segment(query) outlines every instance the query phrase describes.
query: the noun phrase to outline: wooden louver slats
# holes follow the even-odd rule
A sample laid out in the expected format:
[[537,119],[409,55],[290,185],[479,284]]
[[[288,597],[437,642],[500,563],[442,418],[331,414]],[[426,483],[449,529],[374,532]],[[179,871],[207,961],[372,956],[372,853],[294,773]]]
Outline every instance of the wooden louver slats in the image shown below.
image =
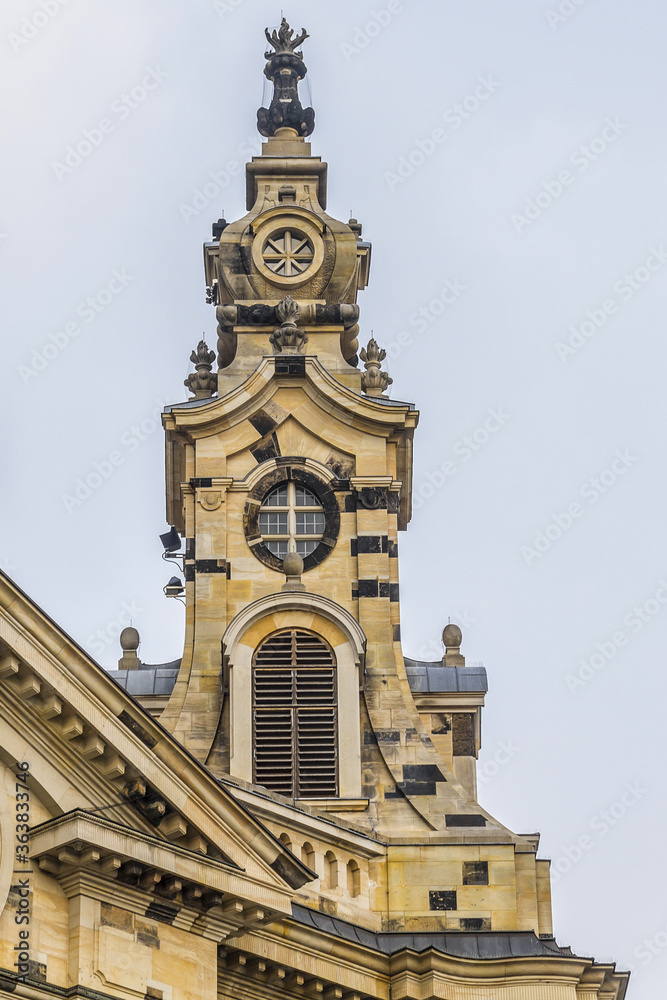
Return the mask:
[[292,629],[272,634],[256,651],[253,664],[254,780],[265,787],[294,798],[334,797],[337,793],[337,736],[336,665],[332,650],[319,636],[302,630]]

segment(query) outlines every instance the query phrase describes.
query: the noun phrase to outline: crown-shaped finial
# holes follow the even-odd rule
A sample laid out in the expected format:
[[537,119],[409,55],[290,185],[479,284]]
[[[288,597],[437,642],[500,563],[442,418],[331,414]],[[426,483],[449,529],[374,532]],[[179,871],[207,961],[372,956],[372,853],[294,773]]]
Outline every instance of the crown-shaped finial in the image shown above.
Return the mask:
[[199,343],[196,350],[191,352],[190,361],[195,365],[196,371],[192,373],[184,380],[184,385],[194,394],[193,399],[201,399],[210,398],[217,390],[217,375],[212,372],[212,366],[215,359],[215,353],[209,350],[206,342],[202,339]]
[[380,397],[394,380],[385,372],[381,371],[381,363],[386,357],[386,351],[380,348],[376,341],[371,337],[365,350],[361,349],[359,356],[366,370],[362,375],[361,380],[362,389],[367,395]]
[[301,138],[310,135],[314,129],[315,112],[312,108],[304,109],[299,101],[298,84],[306,75],[307,69],[303,60],[303,53],[297,50],[299,45],[309,37],[304,28],[297,37],[283,17],[280,29],[271,33],[265,28],[265,35],[273,50],[265,53],[267,61],[264,72],[267,79],[273,82],[274,92],[269,108],[259,108],[257,115],[258,130],[262,136],[273,137],[279,129],[286,128],[293,129]]

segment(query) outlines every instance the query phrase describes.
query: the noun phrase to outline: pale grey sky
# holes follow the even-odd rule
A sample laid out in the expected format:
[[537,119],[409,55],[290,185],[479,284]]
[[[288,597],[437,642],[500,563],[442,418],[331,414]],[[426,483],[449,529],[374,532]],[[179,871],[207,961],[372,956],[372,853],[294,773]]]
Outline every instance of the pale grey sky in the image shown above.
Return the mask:
[[[661,860],[665,805],[667,586],[665,510],[667,235],[665,108],[667,13],[658,0],[631,5],[619,0],[404,0],[299,2],[284,8],[288,20],[312,34],[304,49],[317,119],[312,149],[329,162],[329,211],[344,220],[352,209],[374,246],[370,288],[360,295],[362,333],[389,349],[394,398],[414,400],[422,414],[415,447],[416,512],[401,545],[402,613],[405,653],[435,659],[448,615],[462,626],[468,662],[484,661],[491,681],[483,732],[481,800],[499,819],[520,832],[542,831],[542,856],[553,858],[555,936],[576,951],[632,968],[631,1000],[661,1000],[667,969],[667,879]],[[158,533],[165,530],[161,405],[184,399],[189,354],[203,333],[215,342],[215,314],[205,303],[201,247],[222,208],[230,220],[244,213],[243,163],[258,149],[254,117],[263,92],[263,27],[279,23],[280,6],[263,0],[4,0],[0,17],[3,165],[0,235],[4,317],[2,392],[5,418],[0,565],[106,667],[118,658],[117,630],[130,614],[141,633],[144,661],[170,660],[181,655],[182,607],[161,594],[171,570],[162,563]],[[108,476],[79,504],[66,499],[98,466]]]

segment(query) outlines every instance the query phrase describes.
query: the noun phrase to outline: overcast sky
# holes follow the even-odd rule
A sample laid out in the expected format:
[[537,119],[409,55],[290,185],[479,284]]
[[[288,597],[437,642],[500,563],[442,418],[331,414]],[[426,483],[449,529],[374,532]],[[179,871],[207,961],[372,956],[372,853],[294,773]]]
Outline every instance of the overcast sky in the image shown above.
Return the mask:
[[[422,412],[415,447],[415,513],[401,544],[402,617],[405,653],[427,659],[441,656],[439,636],[449,617],[462,626],[467,661],[486,665],[491,687],[483,722],[481,803],[517,832],[542,831],[541,856],[553,858],[555,935],[578,952],[634,969],[631,1000],[660,1000],[667,974],[667,877],[662,859],[665,806],[667,583],[665,504],[667,246],[664,3],[615,0],[299,1],[284,9],[293,26],[312,34],[304,49],[316,115],[313,151],[329,162],[329,212],[345,221],[353,211],[374,246],[370,288],[360,295],[362,342],[373,334],[389,352],[393,398],[414,401]],[[154,663],[181,656],[183,607],[161,593],[173,569],[162,562],[158,534],[165,530],[162,405],[184,399],[190,352],[203,333],[215,345],[214,310],[205,304],[201,245],[223,208],[229,221],[245,214],[242,165],[257,148],[255,114],[263,95],[264,26],[279,24],[280,6],[260,0],[2,0],[3,163],[0,243],[3,283],[3,467],[1,566],[105,667],[118,659],[117,632],[130,616],[142,634],[141,658]]]

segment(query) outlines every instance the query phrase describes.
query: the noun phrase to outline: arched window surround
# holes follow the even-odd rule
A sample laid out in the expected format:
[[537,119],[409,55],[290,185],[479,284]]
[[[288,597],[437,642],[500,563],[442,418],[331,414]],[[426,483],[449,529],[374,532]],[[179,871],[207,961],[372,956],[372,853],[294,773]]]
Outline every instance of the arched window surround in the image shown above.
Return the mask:
[[230,623],[223,636],[223,655],[224,679],[230,695],[230,774],[251,784],[253,779],[252,730],[252,663],[254,652],[264,639],[273,632],[286,628],[301,628],[318,634],[331,646],[337,662],[337,686],[338,710],[338,797],[344,799],[361,798],[360,728],[359,691],[363,683],[363,669],[366,640],[360,625],[346,610],[327,598],[315,594],[283,592],[267,596],[247,606]]

